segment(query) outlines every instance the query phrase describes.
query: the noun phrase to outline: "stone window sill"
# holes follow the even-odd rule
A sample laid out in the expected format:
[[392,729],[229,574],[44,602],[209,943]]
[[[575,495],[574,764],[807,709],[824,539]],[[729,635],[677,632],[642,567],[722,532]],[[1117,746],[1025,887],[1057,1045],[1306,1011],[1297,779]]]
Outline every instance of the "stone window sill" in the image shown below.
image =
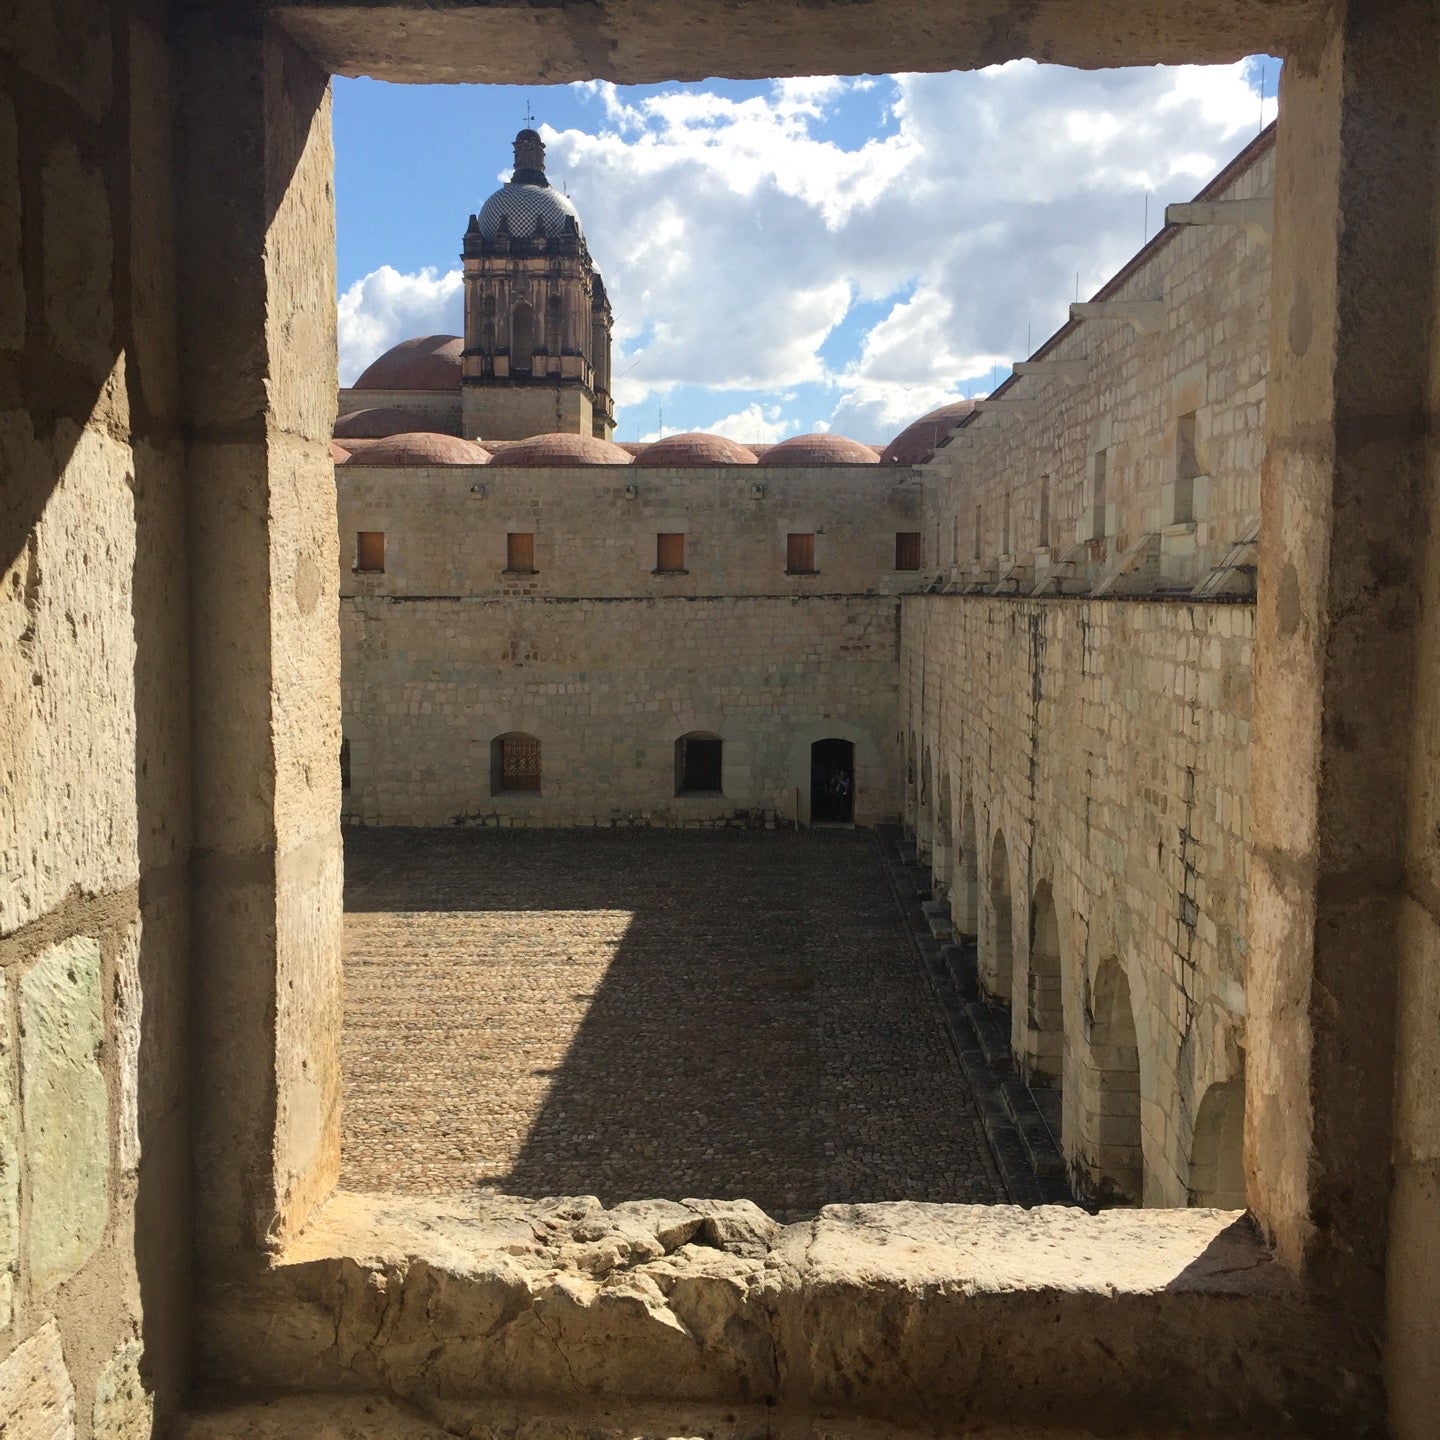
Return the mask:
[[[813,1414],[828,1407],[926,1428],[1051,1425],[1056,1414],[1094,1416],[1102,1429],[1155,1435],[1203,1426],[1204,1432],[1364,1434],[1374,1392],[1346,1382],[1352,1351],[1239,1213],[1197,1209],[1083,1211],[1066,1207],[977,1206],[905,1202],[828,1206],[814,1219],[782,1227],[748,1201],[633,1201],[606,1211],[594,1197],[542,1200],[472,1194],[420,1198],[340,1192],[321,1205],[298,1238],[240,1283],[214,1287],[205,1308],[212,1366],[241,1375],[250,1392],[367,1390],[376,1402],[400,1395],[455,1433],[475,1433],[467,1421],[544,1396],[547,1416],[641,1401],[652,1406],[765,1404],[773,1413]],[[981,1356],[1009,1356],[1003,1383],[986,1381]],[[1243,1377],[1215,1357],[1244,1356]]]
[[668,569],[664,570],[656,569],[651,572],[654,576],[660,577],[669,576],[687,576],[690,572],[686,569]]
[[500,573],[507,576],[534,577],[540,573],[537,569],[521,569],[506,568]]

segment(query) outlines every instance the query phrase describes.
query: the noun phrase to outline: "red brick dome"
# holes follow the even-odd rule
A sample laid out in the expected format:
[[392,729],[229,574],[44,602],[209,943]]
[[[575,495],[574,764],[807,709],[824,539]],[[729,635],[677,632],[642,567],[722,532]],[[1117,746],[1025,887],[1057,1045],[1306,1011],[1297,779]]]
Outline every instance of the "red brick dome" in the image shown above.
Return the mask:
[[490,452],[477,443],[452,436],[428,432],[404,433],[381,439],[374,439],[357,446],[351,453],[349,464],[356,466],[375,466],[479,465],[490,462]]
[[508,468],[537,468],[592,465],[630,465],[633,457],[618,445],[589,436],[572,433],[551,433],[537,436],[505,446],[492,462],[493,466]]
[[356,438],[386,438],[396,434],[422,432],[432,428],[432,421],[416,412],[394,407],[370,407],[342,415],[336,420],[333,437],[340,440]]
[[878,464],[879,456],[872,447],[845,437],[826,433],[818,433],[792,437],[766,450],[763,459],[765,465],[795,465]]
[[376,390],[452,391],[461,387],[461,353],[464,342],[460,337],[440,334],[408,339],[392,347],[372,363],[355,382],[353,389]]
[[637,467],[693,467],[755,464],[755,454],[740,443],[719,435],[689,432],[668,436],[645,447],[634,462]]
[[881,463],[903,465],[918,464],[928,458],[939,445],[974,408],[974,401],[966,399],[954,402],[930,412],[913,422],[898,434],[881,453]]
[[622,450],[623,449],[633,457],[637,457],[650,447],[648,442],[616,442]]
[[338,464],[347,463],[351,457],[351,452],[332,440],[329,445],[330,457],[333,463]]

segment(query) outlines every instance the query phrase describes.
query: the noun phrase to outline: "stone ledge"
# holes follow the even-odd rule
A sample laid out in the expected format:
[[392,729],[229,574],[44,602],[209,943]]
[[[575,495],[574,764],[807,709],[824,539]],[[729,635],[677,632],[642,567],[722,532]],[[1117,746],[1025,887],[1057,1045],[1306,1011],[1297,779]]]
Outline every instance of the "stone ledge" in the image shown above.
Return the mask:
[[593,1196],[535,1202],[488,1195],[427,1200],[338,1193],[265,1272],[214,1287],[205,1299],[202,1371],[207,1384],[252,1390],[369,1392],[398,1398],[466,1436],[496,1404],[538,1401],[564,1412],[591,1404],[763,1405],[779,1416],[830,1414],[914,1427],[1031,1424],[1153,1434],[1163,1430],[1380,1435],[1376,1379],[1289,1279],[1238,1213],[1194,1210],[1108,1211],[899,1203],[827,1207],[815,1221],[781,1228],[747,1202],[633,1202],[605,1210]]
[[[908,1430],[878,1422],[831,1416],[783,1416],[762,1405],[721,1407],[588,1404],[567,1411],[540,1404],[502,1403],[486,1406],[479,1414],[441,1403],[437,1419],[381,1396],[324,1395],[272,1397],[266,1400],[196,1409],[181,1418],[175,1440],[450,1440],[458,1434],[469,1440],[935,1440],[934,1430]],[[1093,1430],[1006,1424],[963,1432],[968,1440],[1098,1440]],[[1187,1440],[1245,1440],[1234,1432],[1202,1436],[1186,1431]],[[1166,1440],[1179,1434],[1172,1430],[1146,1430],[1147,1440]],[[1265,1440],[1285,1440],[1272,1434]]]

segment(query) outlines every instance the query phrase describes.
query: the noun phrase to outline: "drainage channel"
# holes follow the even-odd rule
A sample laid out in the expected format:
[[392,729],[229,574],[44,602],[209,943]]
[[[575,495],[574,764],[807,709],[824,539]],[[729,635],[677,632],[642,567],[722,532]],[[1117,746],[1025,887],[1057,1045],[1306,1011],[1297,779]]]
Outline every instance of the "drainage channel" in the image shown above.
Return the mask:
[[1027,1208],[1043,1204],[1077,1205],[1067,1182],[1060,1142],[1061,1096],[1059,1090],[1030,1086],[1015,1069],[1010,1043],[1011,1007],[987,1003],[978,997],[976,941],[953,935],[948,903],[931,900],[932,876],[899,825],[875,826],[876,841],[896,898],[963,1071],[979,1107],[984,1129],[1011,1202]]

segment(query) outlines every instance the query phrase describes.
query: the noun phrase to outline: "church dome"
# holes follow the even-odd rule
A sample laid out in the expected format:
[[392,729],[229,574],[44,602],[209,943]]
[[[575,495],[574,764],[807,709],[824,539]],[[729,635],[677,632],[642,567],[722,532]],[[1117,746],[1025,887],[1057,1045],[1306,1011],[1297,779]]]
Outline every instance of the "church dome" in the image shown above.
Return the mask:
[[527,127],[517,134],[514,144],[515,167],[511,179],[485,201],[470,228],[487,241],[493,241],[503,228],[511,237],[530,237],[539,232],[553,240],[568,232],[582,235],[578,213],[570,200],[551,186],[545,174],[544,145],[538,132]]
[[491,463],[495,468],[538,468],[592,465],[629,465],[633,457],[625,450],[611,442],[575,433],[548,433],[510,444],[496,454]]
[[460,390],[461,384],[461,356],[463,341],[460,337],[448,335],[431,335],[404,340],[385,352],[362,373],[352,388],[358,390],[395,390],[440,391]]
[[881,453],[881,461],[886,464],[907,465],[919,464],[927,458],[964,418],[973,412],[974,402],[968,399],[957,401],[932,411],[913,422],[898,434]]
[[395,434],[421,432],[430,427],[427,418],[413,411],[392,407],[368,407],[339,416],[334,426],[334,438],[341,440],[386,438]]
[[637,467],[694,467],[732,465],[750,465],[756,463],[755,455],[744,446],[726,437],[702,433],[682,433],[665,437],[645,447],[634,462]]
[[879,455],[872,447],[845,437],[827,433],[817,433],[792,437],[769,448],[764,454],[763,463],[767,465],[815,466],[846,464],[879,464]]
[[468,465],[487,464],[490,460],[490,453],[477,443],[454,436],[428,432],[398,434],[382,439],[373,440],[351,452],[349,465],[374,467],[389,466]]
[[518,184],[512,181],[505,184],[485,201],[477,216],[478,231],[485,240],[494,240],[500,231],[502,218],[510,236],[527,237],[535,234],[538,228],[549,238],[559,238],[571,224],[577,235],[582,233],[578,213],[569,198],[548,185]]
[[329,446],[330,458],[334,464],[343,464],[349,462],[352,453],[332,440]]

